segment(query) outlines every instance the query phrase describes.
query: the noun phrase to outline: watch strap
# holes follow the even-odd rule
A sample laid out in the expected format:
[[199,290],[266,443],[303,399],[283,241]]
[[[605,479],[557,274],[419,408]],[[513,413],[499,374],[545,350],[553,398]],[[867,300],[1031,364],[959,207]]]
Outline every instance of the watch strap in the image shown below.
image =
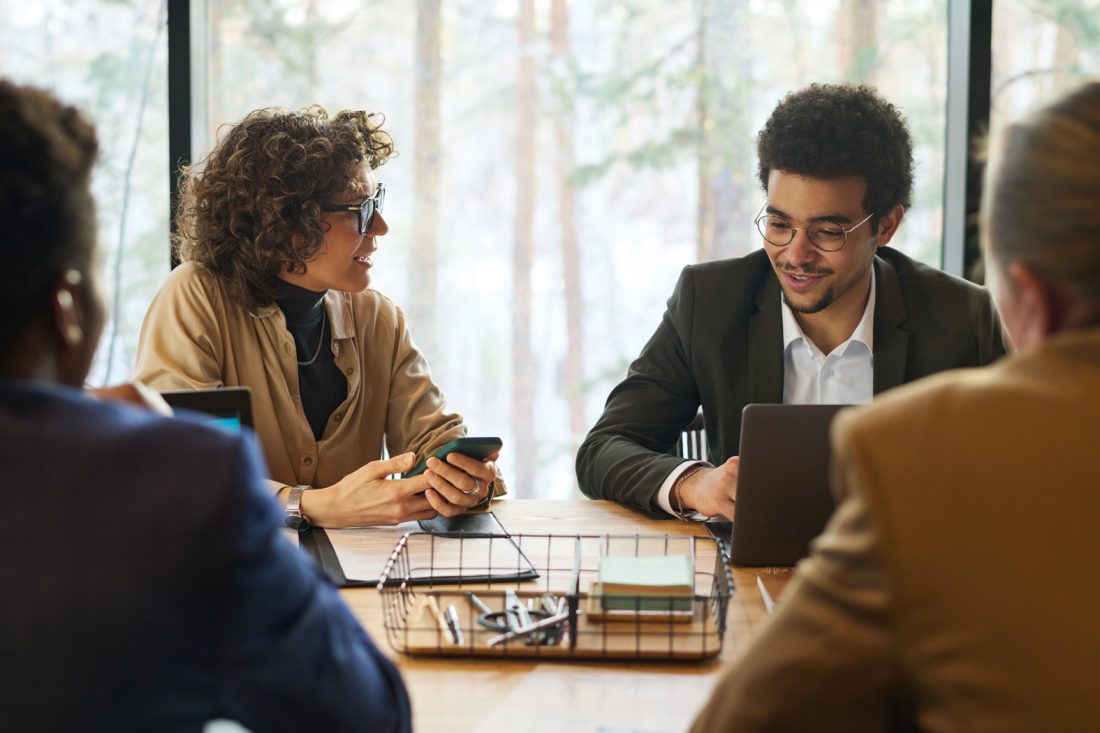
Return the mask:
[[301,511],[301,498],[304,491],[311,487],[304,485],[297,485],[289,488],[285,510],[285,520],[286,526],[299,532],[302,532],[310,528],[311,524],[309,520]]

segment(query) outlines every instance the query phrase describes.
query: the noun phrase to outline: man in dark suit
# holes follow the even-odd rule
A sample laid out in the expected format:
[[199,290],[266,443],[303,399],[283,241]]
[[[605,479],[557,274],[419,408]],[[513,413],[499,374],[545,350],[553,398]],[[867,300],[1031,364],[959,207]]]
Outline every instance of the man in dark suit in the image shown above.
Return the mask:
[[105,313],[94,281],[95,215],[88,184],[97,149],[94,132],[79,114],[44,92],[0,80],[0,219],[3,223],[0,317],[0,454],[9,509],[0,542],[5,600],[0,604],[1,728],[13,730],[195,731],[212,719],[233,719],[254,730],[410,730],[410,708],[401,679],[311,563],[281,535],[280,512],[262,486],[262,465],[253,439],[116,403],[99,402],[81,390],[102,328]]
[[1100,82],[1092,81],[1002,131],[987,177],[982,204],[984,262],[1008,333],[1018,351],[989,368],[960,370],[895,390],[871,406],[845,411],[832,426],[832,479],[839,506],[769,618],[718,681],[691,731],[854,733],[890,731],[1030,733],[1034,731],[1093,732],[1100,728],[1095,661],[1100,657],[1100,588],[1091,580],[1099,557],[1100,471],[1100,251]]
[[[987,291],[917,262],[886,246],[898,230],[912,193],[912,143],[901,113],[867,87],[815,85],[786,97],[776,108],[758,138],[759,178],[768,197],[756,220],[765,248],[745,257],[690,266],[683,271],[660,325],[607,401],[605,410],[577,453],[577,473],[581,489],[589,497],[611,499],[653,516],[733,516],[742,408],[749,403],[865,403],[882,391],[945,369],[986,364],[1004,353],[1003,336]],[[669,452],[701,406],[704,418],[709,462],[681,460]]]

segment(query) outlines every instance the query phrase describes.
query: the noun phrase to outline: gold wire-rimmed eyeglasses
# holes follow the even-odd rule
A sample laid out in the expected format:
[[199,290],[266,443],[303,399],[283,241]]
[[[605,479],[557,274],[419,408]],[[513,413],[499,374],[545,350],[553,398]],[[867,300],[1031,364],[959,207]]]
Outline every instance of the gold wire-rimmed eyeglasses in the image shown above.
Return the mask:
[[765,202],[754,221],[758,230],[765,240],[773,245],[781,247],[790,245],[797,231],[805,231],[807,237],[814,246],[826,252],[840,251],[846,244],[848,235],[872,218],[873,213],[858,223],[846,229],[834,222],[824,221],[815,222],[806,227],[795,227],[786,218],[773,214],[763,213],[767,203]]

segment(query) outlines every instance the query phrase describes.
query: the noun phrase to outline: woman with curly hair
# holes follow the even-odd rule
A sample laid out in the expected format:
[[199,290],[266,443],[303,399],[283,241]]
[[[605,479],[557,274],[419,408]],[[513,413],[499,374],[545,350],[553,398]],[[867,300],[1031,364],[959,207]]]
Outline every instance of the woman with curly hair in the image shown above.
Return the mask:
[[[232,127],[201,165],[182,171],[175,245],[182,261],[152,302],[141,331],[135,378],[158,389],[246,386],[252,391],[255,426],[276,494],[291,515],[325,527],[385,524],[459,514],[499,494],[495,463],[453,454],[444,462],[432,457],[427,471],[412,479],[388,480],[387,475],[412,468],[417,459],[467,432],[460,416],[445,410],[444,396],[432,381],[428,364],[411,339],[402,310],[368,285],[378,238],[389,231],[381,212],[386,190],[375,174],[393,153],[392,138],[381,129],[382,116],[347,110],[332,116],[317,106],[295,111],[261,108]],[[381,462],[383,443],[393,459]]]

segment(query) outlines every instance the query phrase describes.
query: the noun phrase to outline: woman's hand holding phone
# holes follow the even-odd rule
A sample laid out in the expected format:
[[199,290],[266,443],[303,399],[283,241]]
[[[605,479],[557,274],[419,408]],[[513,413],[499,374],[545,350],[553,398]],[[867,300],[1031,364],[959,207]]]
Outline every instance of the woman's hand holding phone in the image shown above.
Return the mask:
[[483,502],[491,491],[496,475],[495,459],[500,455],[498,449],[483,459],[474,458],[457,452],[448,453],[445,461],[433,456],[427,462],[427,470],[420,476],[426,476],[431,487],[424,494],[429,504],[441,515],[452,518]]
[[415,454],[410,452],[385,460],[372,461],[330,487],[303,492],[301,500],[301,511],[317,527],[337,527],[395,525],[400,523],[434,518],[439,512],[425,495],[431,486],[426,473],[412,478],[388,479],[390,475],[411,469],[415,462]]
[[410,452],[389,459],[370,462],[330,487],[303,492],[300,511],[317,527],[390,526],[405,522],[431,519],[439,515],[451,517],[461,514],[485,500],[496,477],[495,460],[499,454],[498,449],[483,460],[452,452],[446,455],[446,461],[433,457],[428,460],[426,470],[412,478],[390,479],[390,475],[410,471],[415,463],[415,454]]

